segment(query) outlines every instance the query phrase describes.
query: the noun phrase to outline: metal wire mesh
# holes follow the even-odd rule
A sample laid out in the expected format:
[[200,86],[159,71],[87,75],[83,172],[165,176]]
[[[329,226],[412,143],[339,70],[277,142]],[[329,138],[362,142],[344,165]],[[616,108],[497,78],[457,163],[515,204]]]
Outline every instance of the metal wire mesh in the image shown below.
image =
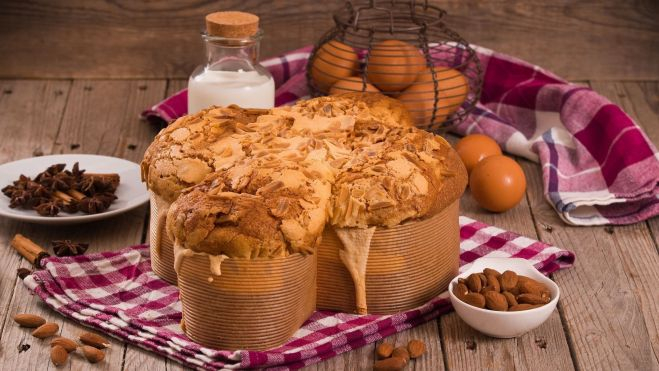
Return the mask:
[[[447,27],[442,21],[445,11],[424,1],[398,1],[356,0],[347,2],[344,7],[334,15],[335,26],[324,34],[314,47],[307,66],[307,79],[311,93],[315,96],[327,94],[336,82],[352,78],[362,84],[342,85],[341,91],[363,91],[377,88],[384,94],[400,99],[408,108],[415,118],[417,126],[430,130],[438,130],[461,122],[475,106],[480,96],[483,72],[476,53],[463,38]],[[404,66],[395,62],[405,61]],[[406,43],[414,48],[407,48]]]

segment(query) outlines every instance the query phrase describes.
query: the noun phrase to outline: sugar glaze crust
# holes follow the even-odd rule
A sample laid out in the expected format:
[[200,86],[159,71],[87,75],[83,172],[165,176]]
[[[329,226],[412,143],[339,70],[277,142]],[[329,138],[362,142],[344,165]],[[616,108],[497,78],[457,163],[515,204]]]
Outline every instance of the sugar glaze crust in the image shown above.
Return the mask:
[[[378,94],[350,94],[318,98],[300,102],[294,106],[269,110],[245,110],[238,107],[214,108],[180,120],[161,132],[149,149],[142,164],[144,178],[155,193],[175,201],[169,211],[167,219],[167,233],[182,247],[200,253],[245,258],[285,256],[292,253],[312,253],[326,224],[338,227],[392,227],[409,220],[428,217],[442,210],[461,195],[467,183],[466,171],[457,155],[443,138],[413,127],[407,111],[396,101]],[[198,160],[207,166],[185,166]],[[232,160],[222,162],[221,153]]]

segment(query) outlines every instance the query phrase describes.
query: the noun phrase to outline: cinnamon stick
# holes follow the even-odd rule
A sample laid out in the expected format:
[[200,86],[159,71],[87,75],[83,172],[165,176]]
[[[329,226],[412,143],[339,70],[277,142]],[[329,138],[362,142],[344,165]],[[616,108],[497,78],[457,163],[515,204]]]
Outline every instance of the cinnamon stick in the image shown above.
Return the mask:
[[74,189],[71,189],[67,191],[67,194],[71,196],[78,201],[80,201],[86,197],[87,197],[86,195]]
[[10,244],[17,252],[37,268],[42,268],[41,261],[44,258],[50,256],[44,249],[29,239],[24,236],[20,234],[16,234],[11,241]]
[[53,191],[53,196],[61,200],[65,203],[67,204],[71,202],[73,199],[73,197],[63,192],[59,191],[55,191],[54,193]]
[[94,178],[102,181],[108,183],[112,184],[113,188],[119,187],[118,186],[120,182],[120,175],[115,173],[84,173],[82,178]]

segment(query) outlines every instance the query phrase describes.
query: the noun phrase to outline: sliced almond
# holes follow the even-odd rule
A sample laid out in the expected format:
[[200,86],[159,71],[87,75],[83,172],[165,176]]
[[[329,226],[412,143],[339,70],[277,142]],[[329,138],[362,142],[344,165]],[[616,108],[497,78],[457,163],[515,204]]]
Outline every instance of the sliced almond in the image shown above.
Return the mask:
[[59,325],[56,323],[45,323],[37,328],[32,332],[32,336],[33,336],[40,339],[44,339],[53,336],[58,333],[59,329]]
[[35,328],[40,326],[46,323],[46,320],[42,317],[37,315],[31,314],[16,314],[14,317],[14,321],[23,327],[31,328]]

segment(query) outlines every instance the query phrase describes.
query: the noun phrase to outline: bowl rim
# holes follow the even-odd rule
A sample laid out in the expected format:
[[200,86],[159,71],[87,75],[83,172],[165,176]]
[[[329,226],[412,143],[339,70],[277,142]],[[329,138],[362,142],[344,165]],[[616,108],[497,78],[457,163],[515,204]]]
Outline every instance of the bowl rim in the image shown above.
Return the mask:
[[[482,257],[470,263],[471,265],[468,269],[454,277],[450,282],[448,288],[449,295],[452,302],[457,301],[462,304],[470,310],[473,310],[477,313],[492,315],[512,316],[538,312],[550,308],[555,308],[560,297],[560,287],[552,280],[541,272],[526,259],[518,258],[512,258]],[[513,260],[524,265],[528,268],[530,268],[543,277],[545,282],[549,282],[549,285],[553,287],[556,291],[556,295],[545,305],[535,308],[519,311],[497,311],[473,306],[459,299],[453,292],[453,288],[459,278],[464,278],[473,273],[478,271],[479,265],[475,264],[476,262],[493,261],[510,261]],[[514,269],[507,269],[516,272]]]

